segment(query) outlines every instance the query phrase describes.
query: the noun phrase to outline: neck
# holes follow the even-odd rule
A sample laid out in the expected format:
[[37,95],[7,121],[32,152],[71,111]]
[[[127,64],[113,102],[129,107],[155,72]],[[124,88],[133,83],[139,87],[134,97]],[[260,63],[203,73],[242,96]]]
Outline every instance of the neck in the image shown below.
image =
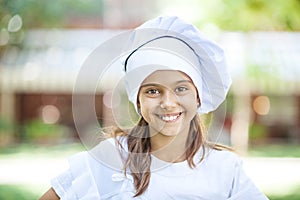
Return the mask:
[[158,158],[167,162],[171,162],[175,163],[176,162],[180,162],[186,160],[186,154],[185,156],[186,148],[187,133],[182,133],[178,135],[174,136],[167,136],[158,133],[157,135],[152,136],[150,140],[151,144],[151,154],[152,154]]

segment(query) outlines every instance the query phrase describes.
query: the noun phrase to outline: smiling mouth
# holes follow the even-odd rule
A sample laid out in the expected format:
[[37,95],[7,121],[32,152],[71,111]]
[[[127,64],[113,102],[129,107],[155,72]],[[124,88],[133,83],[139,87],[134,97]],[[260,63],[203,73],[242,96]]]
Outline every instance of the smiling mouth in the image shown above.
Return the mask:
[[166,122],[173,122],[175,121],[181,116],[182,112],[174,114],[172,114],[158,115],[158,117],[162,120]]

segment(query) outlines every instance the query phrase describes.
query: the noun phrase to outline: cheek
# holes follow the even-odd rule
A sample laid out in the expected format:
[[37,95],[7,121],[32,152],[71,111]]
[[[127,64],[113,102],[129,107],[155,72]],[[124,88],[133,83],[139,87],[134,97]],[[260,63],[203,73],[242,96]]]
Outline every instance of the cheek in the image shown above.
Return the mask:
[[192,107],[196,106],[197,107],[199,101],[197,97],[198,96],[193,95],[195,94],[189,94],[191,95],[187,95],[183,97],[180,99],[181,103],[187,106],[188,107]]
[[145,102],[143,102],[140,106],[140,114],[148,124],[152,123],[150,122],[153,121],[153,115],[150,114],[153,113],[153,108],[150,106]]
[[188,115],[193,118],[195,114],[196,116],[198,109],[197,97],[196,99],[194,96],[190,96],[189,98],[182,99],[183,101],[182,100],[182,105],[187,112]]
[[151,108],[152,110],[154,106],[154,102],[148,99],[142,98],[140,98],[139,100],[140,104],[139,102],[138,106],[141,113],[144,118],[149,114],[150,111],[151,113]]

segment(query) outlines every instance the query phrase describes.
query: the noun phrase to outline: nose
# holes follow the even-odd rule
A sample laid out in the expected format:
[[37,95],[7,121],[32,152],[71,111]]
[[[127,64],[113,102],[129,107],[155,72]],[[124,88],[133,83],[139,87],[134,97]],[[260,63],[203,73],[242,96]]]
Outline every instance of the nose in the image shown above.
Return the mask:
[[169,110],[167,109],[169,109],[173,108],[177,106],[179,102],[178,103],[178,98],[176,94],[172,91],[170,90],[166,90],[163,94],[161,98],[161,105],[160,103],[161,108]]

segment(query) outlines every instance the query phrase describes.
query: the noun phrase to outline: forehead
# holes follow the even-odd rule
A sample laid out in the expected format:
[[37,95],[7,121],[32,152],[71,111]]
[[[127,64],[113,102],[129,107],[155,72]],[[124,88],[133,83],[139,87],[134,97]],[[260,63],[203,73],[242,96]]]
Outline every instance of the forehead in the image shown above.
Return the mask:
[[157,70],[144,79],[144,80],[142,83],[142,85],[150,83],[153,83],[166,85],[174,83],[176,83],[179,81],[191,81],[191,79],[184,73],[180,71],[174,70]]

